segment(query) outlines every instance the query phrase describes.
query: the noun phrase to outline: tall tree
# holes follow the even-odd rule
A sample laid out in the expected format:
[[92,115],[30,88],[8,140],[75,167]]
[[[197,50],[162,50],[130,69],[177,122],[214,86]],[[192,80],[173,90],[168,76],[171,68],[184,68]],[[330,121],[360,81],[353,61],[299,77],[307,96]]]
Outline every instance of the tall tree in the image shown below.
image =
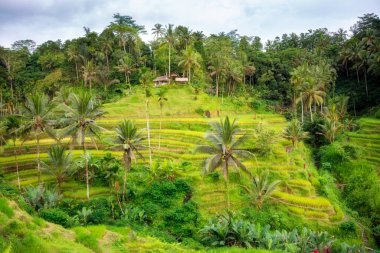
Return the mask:
[[123,181],[123,191],[124,197],[126,192],[126,177],[131,168],[132,159],[135,160],[136,158],[136,154],[143,158],[139,151],[142,147],[141,142],[144,138],[137,128],[134,123],[128,120],[124,120],[124,121],[118,124],[115,130],[116,132],[116,137],[114,141],[117,145],[121,147],[123,151],[123,161],[125,168]]
[[168,73],[169,83],[170,85],[171,77],[171,48],[173,47],[174,41],[173,25],[171,24],[169,24],[165,30],[166,30],[165,38],[168,44]]
[[151,82],[153,78],[153,74],[148,70],[145,70],[141,76],[140,81],[141,83],[144,87],[145,100],[146,110],[146,114],[147,134],[148,141],[149,157],[149,163],[151,168],[152,166],[152,156],[151,143],[150,128],[150,124],[149,107],[150,99],[152,96],[152,94],[150,88],[150,82]]
[[123,58],[119,60],[118,65],[115,67],[117,71],[123,73],[125,77],[125,83],[129,85],[130,87],[130,82],[129,78],[130,74],[134,71],[134,68],[132,60],[129,54],[125,54]]
[[20,181],[19,171],[18,154],[18,150],[16,142],[18,137],[19,137],[18,134],[21,126],[20,121],[18,117],[14,115],[9,115],[5,120],[4,125],[2,130],[4,131],[4,137],[0,139],[0,142],[3,142],[7,139],[11,139],[13,144],[13,151],[16,168],[17,179],[17,183],[19,190],[21,190]]
[[38,183],[41,184],[41,173],[40,144],[40,137],[42,133],[47,133],[53,137],[53,132],[51,128],[52,122],[50,118],[52,115],[52,110],[53,108],[50,103],[48,97],[44,94],[39,93],[35,93],[26,97],[26,101],[22,109],[23,125],[21,128],[22,133],[26,136],[26,133],[32,133],[36,139],[37,145],[37,161],[38,179]]
[[166,89],[160,89],[157,93],[158,100],[160,107],[160,123],[159,140],[159,147],[158,147],[160,150],[161,143],[161,139],[162,121],[162,113],[164,104],[168,99],[168,98],[164,96],[166,95],[167,91]]
[[96,80],[96,78],[97,72],[94,64],[92,60],[88,60],[84,66],[82,66],[82,70],[84,82],[84,86],[87,87],[87,84],[89,84],[90,92],[92,92],[92,81]]
[[165,29],[162,25],[162,24],[157,23],[157,25],[156,23],[152,29],[152,33],[154,36],[154,37],[156,40],[162,37],[165,33]]
[[62,122],[66,126],[63,130],[63,135],[67,135],[72,137],[73,141],[79,140],[81,144],[83,151],[85,159],[86,188],[86,194],[88,200],[90,198],[89,177],[87,154],[85,139],[86,135],[99,138],[99,132],[103,129],[96,124],[96,120],[105,113],[101,110],[101,104],[96,102],[92,94],[83,90],[78,93],[72,93],[70,99],[70,106],[64,106],[65,112]]
[[187,74],[189,81],[190,84],[191,82],[191,69],[198,68],[200,67],[200,63],[201,56],[191,47],[187,47],[187,48],[183,53],[181,59],[178,64],[179,66],[183,66],[185,70],[186,72],[187,70]]
[[252,156],[252,153],[246,150],[239,148],[239,145],[243,143],[248,136],[244,135],[240,136],[241,131],[235,120],[231,122],[228,116],[223,121],[210,123],[213,130],[206,134],[205,138],[210,142],[210,145],[201,145],[196,148],[197,151],[212,154],[205,162],[205,173],[209,173],[212,172],[219,167],[221,167],[224,179],[225,179],[227,192],[227,200],[228,208],[230,207],[229,192],[229,175],[230,165],[232,165],[236,168],[239,168],[250,175],[252,175],[245,166],[236,156],[244,157],[248,157]]

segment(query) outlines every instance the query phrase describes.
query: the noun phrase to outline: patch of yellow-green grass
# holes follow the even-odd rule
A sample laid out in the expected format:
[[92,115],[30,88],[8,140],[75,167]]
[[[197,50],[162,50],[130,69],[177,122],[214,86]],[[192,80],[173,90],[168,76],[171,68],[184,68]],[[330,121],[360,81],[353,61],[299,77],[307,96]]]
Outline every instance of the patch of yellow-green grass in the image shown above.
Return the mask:
[[305,209],[298,207],[293,206],[289,206],[287,207],[289,211],[297,215],[303,215],[305,213]]
[[331,203],[325,198],[321,197],[317,197],[313,198],[294,195],[283,192],[275,191],[272,195],[272,197],[279,199],[280,201],[301,207],[307,208],[322,209],[320,210],[330,209],[332,208]]
[[310,218],[324,219],[328,219],[329,217],[330,216],[326,213],[312,210],[305,210],[305,214],[304,212],[305,217]]
[[[84,188],[78,189],[73,191],[69,189],[67,191],[63,191],[63,196],[68,198],[81,199],[86,199],[86,189],[84,184]],[[93,196],[106,195],[110,194],[110,190],[108,187],[90,186],[90,196]]]

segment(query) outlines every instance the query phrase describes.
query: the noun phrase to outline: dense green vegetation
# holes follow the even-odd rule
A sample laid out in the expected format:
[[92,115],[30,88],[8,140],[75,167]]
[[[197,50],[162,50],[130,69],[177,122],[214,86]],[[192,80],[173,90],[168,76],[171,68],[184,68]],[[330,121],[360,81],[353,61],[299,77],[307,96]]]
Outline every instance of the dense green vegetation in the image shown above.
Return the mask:
[[[114,21],[99,34],[86,29],[86,34],[82,37],[67,41],[49,41],[37,46],[30,40],[16,41],[10,49],[0,47],[0,144],[0,251],[12,252],[241,252],[355,252],[373,251],[380,246],[380,167],[379,72],[380,19],[375,14],[366,14],[353,26],[351,38],[342,30],[332,33],[324,28],[297,35],[293,33],[267,42],[264,49],[259,37],[240,36],[234,31],[207,36],[183,26],[156,24],[152,31],[156,39],[147,44],[138,36],[146,29],[130,17],[114,14]],[[153,87],[153,79],[167,73],[188,77],[187,84],[179,84],[170,78],[165,86]]]

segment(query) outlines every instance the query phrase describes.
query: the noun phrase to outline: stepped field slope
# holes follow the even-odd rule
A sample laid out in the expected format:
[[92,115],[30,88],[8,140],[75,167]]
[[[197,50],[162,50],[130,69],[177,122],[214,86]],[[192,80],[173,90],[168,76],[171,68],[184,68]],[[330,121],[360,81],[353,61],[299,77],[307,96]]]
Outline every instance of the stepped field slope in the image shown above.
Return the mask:
[[377,168],[378,173],[380,177],[380,119],[370,118],[362,118],[358,121],[359,125],[359,130],[355,132],[350,132],[346,133],[350,141],[362,148],[363,156],[362,158],[366,159],[368,162]]
[[[254,128],[261,124],[267,129],[273,130],[276,136],[273,146],[273,154],[269,157],[261,157],[257,155],[255,159],[243,161],[252,173],[260,169],[268,169],[274,177],[281,179],[283,183],[273,195],[271,201],[291,215],[323,224],[328,225],[341,221],[344,217],[343,213],[337,206],[327,199],[317,195],[315,187],[319,184],[317,170],[313,167],[309,152],[301,143],[298,148],[292,150],[290,141],[285,140],[282,136],[283,130],[287,123],[284,117],[278,114],[270,113],[262,109],[258,112],[247,106],[248,102],[245,98],[236,99],[211,97],[204,93],[196,93],[191,87],[169,87],[166,96],[168,100],[164,105],[162,115],[162,131],[159,130],[160,120],[160,107],[155,97],[151,98],[149,105],[153,159],[171,159],[181,162],[188,162],[193,165],[180,170],[176,174],[190,179],[194,190],[193,198],[199,205],[201,212],[206,218],[227,207],[224,181],[213,182],[209,177],[204,177],[202,173],[202,162],[208,155],[194,152],[196,145],[206,143],[204,137],[205,133],[209,128],[209,123],[227,115],[238,120],[238,124],[250,137],[243,147],[253,149],[256,143]],[[117,123],[125,119],[133,120],[146,134],[146,113],[144,92],[140,89],[135,89],[132,93],[115,102],[103,105],[106,115],[97,122],[104,128],[104,140],[115,135],[113,130]],[[18,160],[22,187],[37,183],[36,156],[36,142],[31,139],[22,144],[19,150]],[[235,210],[245,207],[250,207],[250,202],[242,192],[241,184],[249,184],[248,177],[237,172],[230,175],[231,208]],[[6,179],[16,185],[17,181],[12,145],[8,144],[1,155],[0,160],[0,171]],[[85,184],[71,180],[63,184],[63,194],[67,197],[85,199]],[[93,156],[100,156],[108,152],[113,153],[116,157],[121,158],[121,153],[114,150],[108,150],[106,143],[86,141]],[[91,187],[91,196],[109,195],[109,190],[105,187]],[[42,152],[46,150],[54,141],[46,137],[42,141]],[[74,157],[79,157],[83,154],[79,146],[74,146],[72,153]],[[148,164],[148,149],[141,151],[145,157],[145,161],[138,158],[137,163]],[[46,183],[55,180],[48,174],[44,174],[42,178]],[[211,118],[203,116],[205,111],[209,112]],[[47,159],[47,154],[43,153],[41,159]],[[374,147],[380,144],[374,141]]]

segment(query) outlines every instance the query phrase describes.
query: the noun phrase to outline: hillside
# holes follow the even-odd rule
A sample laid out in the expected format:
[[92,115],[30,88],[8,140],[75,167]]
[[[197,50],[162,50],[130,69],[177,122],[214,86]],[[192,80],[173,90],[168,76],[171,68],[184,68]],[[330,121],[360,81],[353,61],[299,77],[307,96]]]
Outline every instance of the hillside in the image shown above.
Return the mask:
[[[292,217],[301,217],[305,223],[315,222],[321,225],[329,226],[342,220],[344,216],[340,208],[325,198],[318,196],[316,188],[319,184],[318,174],[313,165],[309,152],[302,144],[296,149],[291,149],[291,142],[282,138],[282,132],[287,123],[282,116],[263,109],[256,111],[250,109],[244,99],[225,99],[220,106],[221,98],[210,97],[204,93],[196,94],[190,87],[170,87],[166,95],[168,99],[163,108],[162,128],[159,132],[160,108],[156,100],[152,99],[149,109],[152,140],[153,160],[162,159],[172,159],[178,163],[188,162],[192,165],[176,172],[181,177],[189,179],[194,190],[193,199],[199,206],[201,212],[205,218],[226,208],[225,187],[222,179],[215,182],[209,177],[204,177],[202,173],[202,162],[208,155],[194,152],[196,145],[206,143],[204,136],[209,127],[209,122],[219,120],[217,113],[222,117],[228,115],[237,119],[238,124],[250,137],[244,147],[253,149],[256,143],[254,128],[261,124],[265,129],[273,130],[276,137],[273,144],[273,153],[268,158],[256,154],[255,159],[247,160],[243,162],[253,174],[261,169],[269,169],[273,178],[281,179],[283,183],[272,197],[273,207],[286,212]],[[103,109],[107,112],[104,117],[98,121],[101,126],[108,130],[103,134],[105,138],[113,135],[113,128],[123,119],[130,119],[136,122],[139,128],[146,128],[145,115],[145,103],[142,90],[136,89],[133,94],[113,103],[105,104]],[[18,158],[22,187],[37,183],[35,160],[36,144],[34,140],[30,140],[23,143]],[[231,173],[231,209],[236,210],[252,207],[250,203],[242,192],[241,184],[249,184],[247,175],[237,173]],[[16,185],[15,160],[11,155],[13,150],[9,144],[0,158],[1,169],[6,180]],[[85,199],[85,185],[73,180],[63,183],[63,196],[72,198]],[[107,147],[101,143],[93,143],[88,138],[87,143],[93,156],[100,156],[109,152],[121,159],[121,153],[113,150],[103,150]],[[107,187],[97,186],[90,187],[92,197],[106,195],[109,191]],[[43,152],[55,141],[45,137],[41,142]],[[147,164],[149,160],[148,150],[144,149],[142,153],[146,160],[137,159],[138,164]],[[72,152],[74,158],[78,158],[83,155],[78,145]],[[45,173],[42,177],[45,183],[54,181],[51,175]],[[211,119],[201,115],[206,110],[210,111]],[[46,159],[48,154],[42,152],[41,159]],[[161,147],[157,147],[160,141]]]

